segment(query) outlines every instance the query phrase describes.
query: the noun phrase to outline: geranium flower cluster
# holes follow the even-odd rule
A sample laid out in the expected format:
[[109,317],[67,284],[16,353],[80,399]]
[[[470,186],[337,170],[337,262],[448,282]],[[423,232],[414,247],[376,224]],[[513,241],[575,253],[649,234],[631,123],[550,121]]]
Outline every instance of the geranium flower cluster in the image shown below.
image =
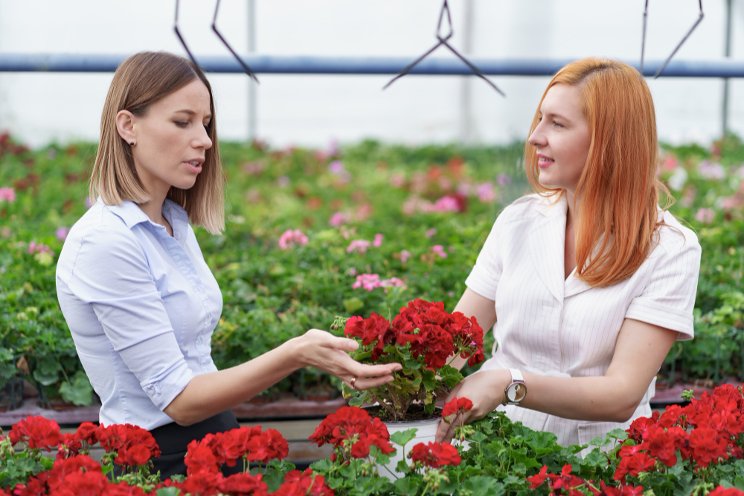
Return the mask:
[[641,473],[675,466],[680,458],[687,467],[697,471],[730,458],[742,458],[744,451],[744,391],[742,386],[724,384],[716,388],[710,393],[706,392],[698,399],[694,399],[685,406],[674,405],[667,407],[663,413],[653,412],[652,416],[636,419],[627,430],[631,442],[621,448],[618,455],[620,459],[614,478],[623,482],[628,475],[637,476]]
[[562,467],[560,474],[549,473],[547,466],[543,466],[539,472],[533,476],[527,477],[531,489],[536,489],[546,483],[550,490],[551,495],[565,494],[581,496],[587,494],[609,496],[642,496],[645,489],[641,486],[637,486],[621,484],[617,487],[610,486],[601,481],[598,488],[593,482],[584,479],[572,473],[572,467],[569,463]]
[[[260,426],[244,427],[206,436],[189,444],[186,456],[187,476],[182,480],[176,481],[169,479],[161,482],[157,474],[151,474],[150,459],[160,455],[160,450],[150,432],[136,426],[125,424],[97,426],[89,422],[82,423],[74,433],[62,433],[56,421],[32,415],[16,423],[5,438],[0,437],[0,473],[13,466],[13,459],[18,452],[23,460],[30,455],[36,460],[33,465],[34,469],[19,481],[7,485],[11,479],[0,477],[0,496],[33,496],[47,494],[70,496],[88,495],[141,496],[157,494],[159,489],[170,488],[177,490],[174,494],[224,495],[329,496],[333,494],[326,484],[323,476],[314,474],[309,468],[303,472],[292,470],[286,474],[283,483],[271,494],[260,473],[250,474],[248,462],[267,463],[285,458],[288,453],[288,443],[279,432],[273,429],[262,431]],[[222,465],[233,466],[243,460],[243,471],[226,477],[221,470]],[[88,456],[89,449],[98,443],[105,452],[100,462]],[[41,451],[56,452],[55,460],[42,456]],[[120,468],[116,471],[112,470],[114,463]],[[25,447],[28,454],[24,454],[20,447]]]
[[738,461],[744,456],[744,387],[724,384],[683,406],[677,405],[668,406],[662,413],[654,411],[651,417],[642,417],[635,420],[627,430],[628,440],[617,451],[617,464],[614,475],[615,485],[601,481],[599,485],[573,474],[571,465],[566,464],[558,475],[550,473],[547,466],[543,466],[539,473],[527,478],[533,490],[546,483],[553,494],[584,494],[618,496],[647,494],[645,484],[650,484],[650,476],[664,478],[664,473],[670,474],[670,479],[662,481],[671,494],[673,481],[681,473],[701,474],[702,485],[692,489],[686,484],[678,488],[681,493],[702,494],[706,493],[710,496],[731,496],[744,494],[740,489],[715,486],[705,479],[711,476],[710,470],[730,459]]
[[425,467],[438,468],[450,465],[455,466],[461,464],[461,458],[456,447],[449,443],[445,443],[432,441],[427,443],[422,442],[414,445],[408,456],[414,463]]
[[359,338],[364,346],[372,346],[372,361],[386,363],[394,360],[385,360],[385,355],[395,355],[387,347],[392,346],[397,350],[408,347],[413,358],[422,357],[428,369],[438,369],[444,366],[450,358],[458,354],[472,366],[484,360],[483,347],[483,331],[475,317],[467,317],[460,312],[449,313],[445,311],[443,302],[430,302],[420,299],[414,299],[393,318],[392,323],[380,315],[373,312],[369,318],[355,316],[348,319],[345,328],[345,336]]
[[[24,445],[41,461],[41,451],[56,451],[56,457],[50,469],[33,473],[24,481],[14,485],[7,494],[18,496],[45,494],[75,495],[85,488],[86,494],[136,495],[145,493],[141,488],[131,487],[126,483],[109,480],[102,469],[102,465],[87,455],[89,448],[98,443],[104,450],[103,460],[115,463],[125,472],[134,472],[147,465],[151,458],[160,454],[159,448],[149,432],[136,426],[126,424],[106,426],[97,426],[89,422],[82,423],[74,433],[62,433],[57,422],[40,416],[29,416],[13,425],[7,437],[0,440],[11,452]],[[0,447],[0,462],[9,455]],[[39,461],[38,466],[41,470],[44,464]]]
[[189,445],[185,461],[189,475],[196,472],[207,471],[218,472],[223,464],[232,467],[241,459],[245,469],[250,462],[266,463],[273,459],[281,460],[288,455],[288,444],[279,431],[272,429],[262,431],[260,425],[252,427],[242,427],[219,433],[208,434],[201,439],[192,441]]
[[329,415],[321,422],[309,438],[320,446],[330,444],[334,446],[334,452],[330,458],[335,461],[340,455],[342,462],[347,462],[352,458],[367,458],[370,454],[370,449],[373,445],[383,453],[388,454],[396,452],[390,441],[390,436],[386,426],[379,418],[370,416],[366,410],[357,407],[349,406],[343,407]]
[[422,405],[429,414],[433,411],[436,400],[444,395],[463,378],[459,371],[448,364],[457,357],[465,359],[471,366],[483,361],[483,331],[475,317],[467,317],[460,312],[449,313],[445,311],[443,303],[416,299],[405,305],[391,321],[374,312],[367,318],[355,316],[346,320],[344,334],[361,342],[361,346],[353,356],[358,360],[368,363],[384,363],[397,362],[405,364],[404,369],[396,374],[394,381],[374,389],[357,393],[359,402],[379,403],[388,416],[396,419],[405,418],[408,410],[414,403]]

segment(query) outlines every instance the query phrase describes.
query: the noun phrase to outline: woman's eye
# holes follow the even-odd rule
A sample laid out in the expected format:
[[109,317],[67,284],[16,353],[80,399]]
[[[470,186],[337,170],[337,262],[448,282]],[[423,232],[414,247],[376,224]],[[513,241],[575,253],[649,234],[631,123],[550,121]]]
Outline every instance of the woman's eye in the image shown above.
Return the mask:
[[184,128],[188,126],[188,121],[174,121],[175,125],[179,127]]
[[563,124],[556,121],[553,121],[553,125],[556,127],[561,128],[566,127]]

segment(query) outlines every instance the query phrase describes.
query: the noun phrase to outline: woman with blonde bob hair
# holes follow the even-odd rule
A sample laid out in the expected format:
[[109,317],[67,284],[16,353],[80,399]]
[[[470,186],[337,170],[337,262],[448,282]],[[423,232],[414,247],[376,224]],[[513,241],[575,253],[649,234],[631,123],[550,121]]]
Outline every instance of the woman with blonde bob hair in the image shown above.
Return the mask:
[[439,425],[438,439],[450,439],[455,424],[474,420],[497,408],[533,429],[553,432],[562,444],[584,444],[616,428],[627,428],[633,419],[651,414],[649,402],[654,393],[655,377],[674,341],[693,338],[693,311],[699,270],[701,250],[695,234],[658,205],[662,187],[657,180],[658,147],[654,107],[650,92],[640,72],[619,61],[588,57],[568,64],[552,78],[539,102],[525,147],[525,171],[535,193],[518,199],[500,213],[466,282],[467,288],[455,309],[476,317],[485,329],[492,326],[496,342],[492,357],[454,389],[452,396],[469,397],[475,406],[455,423]]
[[100,416],[101,424],[134,424],[151,431],[162,453],[153,461],[162,478],[185,473],[184,457],[189,441],[239,426],[229,408],[249,399],[296,370],[311,365],[339,377],[351,387],[370,388],[389,382],[400,364],[361,365],[347,354],[358,346],[355,341],[313,329],[252,360],[219,372],[211,359],[210,337],[220,317],[223,300],[216,280],[206,264],[190,223],[202,226],[214,234],[224,230],[223,176],[219,155],[212,90],[204,74],[188,60],[171,54],[144,52],[129,57],[117,68],[102,112],[100,144],[89,186],[94,204],[70,230],[57,264],[57,290],[59,302],[86,373],[101,401]]

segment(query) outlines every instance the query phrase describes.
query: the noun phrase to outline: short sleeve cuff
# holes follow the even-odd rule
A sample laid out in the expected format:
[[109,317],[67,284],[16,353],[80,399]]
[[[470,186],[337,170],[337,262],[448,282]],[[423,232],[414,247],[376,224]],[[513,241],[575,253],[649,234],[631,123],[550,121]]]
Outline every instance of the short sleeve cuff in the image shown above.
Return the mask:
[[496,289],[496,285],[493,284],[494,281],[489,281],[487,277],[483,277],[482,273],[478,274],[475,268],[466,279],[465,284],[467,287],[476,293],[490,300],[495,300]]
[[688,340],[694,338],[693,321],[692,314],[672,308],[666,307],[657,303],[637,298],[631,304],[625,316],[625,317],[659,326],[679,333],[678,340]]
[[194,376],[194,374],[184,361],[180,361],[164,372],[160,377],[152,379],[148,382],[141,384],[143,389],[155,406],[162,411],[182,392]]

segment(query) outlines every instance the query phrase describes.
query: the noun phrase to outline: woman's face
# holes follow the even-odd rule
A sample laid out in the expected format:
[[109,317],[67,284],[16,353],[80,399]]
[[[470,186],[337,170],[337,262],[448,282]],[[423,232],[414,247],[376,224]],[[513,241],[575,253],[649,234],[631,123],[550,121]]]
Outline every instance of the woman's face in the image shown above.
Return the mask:
[[562,188],[574,193],[587,159],[591,136],[588,122],[582,111],[581,91],[579,87],[565,84],[556,84],[549,89],[539,110],[540,121],[527,141],[536,148],[539,171],[538,179],[541,185],[553,188]]
[[210,96],[208,89],[198,78],[194,81],[149,106],[143,116],[133,116],[133,130],[136,143],[132,150],[136,170],[146,190],[155,198],[164,198],[172,186],[185,190],[192,187],[204,164],[206,151],[213,146],[206,128],[211,121]]

